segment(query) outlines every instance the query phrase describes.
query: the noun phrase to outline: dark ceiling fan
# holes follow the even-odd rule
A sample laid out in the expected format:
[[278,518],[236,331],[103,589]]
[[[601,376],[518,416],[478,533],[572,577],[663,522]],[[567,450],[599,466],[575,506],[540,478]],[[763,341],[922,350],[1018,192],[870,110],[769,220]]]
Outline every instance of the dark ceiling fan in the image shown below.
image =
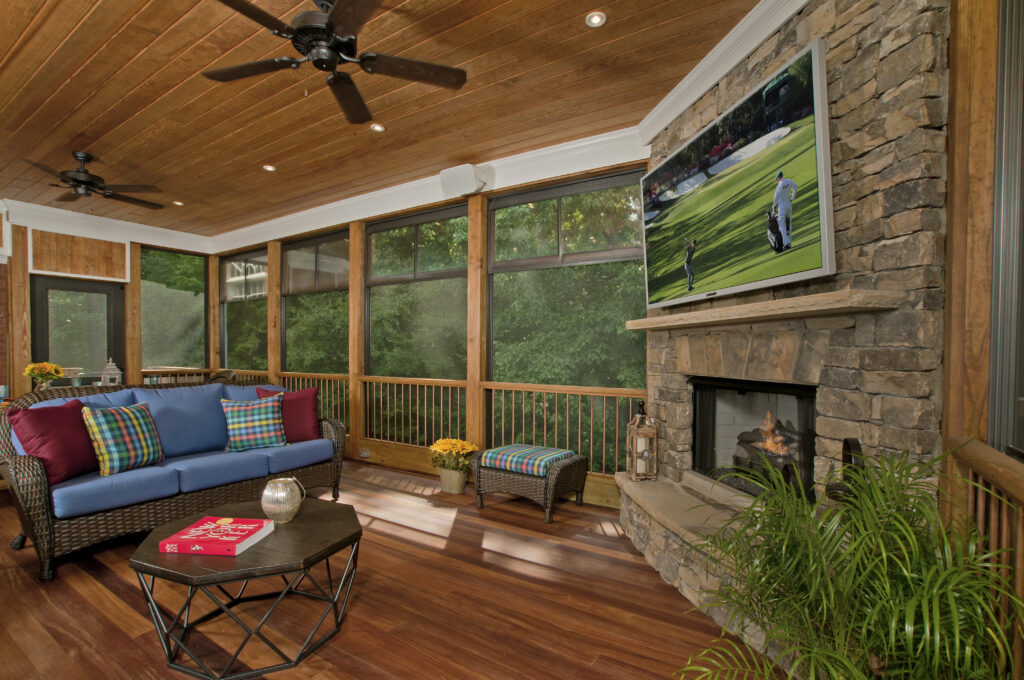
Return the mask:
[[357,34],[383,0],[314,0],[320,11],[302,13],[293,18],[289,25],[245,0],[218,0],[224,4],[269,29],[273,34],[288,39],[303,58],[277,57],[235,66],[204,71],[203,75],[210,79],[224,82],[285,69],[295,69],[305,62],[311,63],[315,68],[328,73],[327,82],[348,122],[355,124],[369,122],[372,116],[351,77],[346,73],[336,70],[340,63],[354,63],[368,73],[391,76],[457,90],[466,82],[466,73],[461,69],[394,56],[367,52],[357,55]]
[[95,193],[107,198],[151,209],[162,209],[164,205],[122,194],[125,192],[161,192],[159,188],[153,185],[133,184],[106,184],[102,177],[89,173],[86,169],[86,164],[97,159],[87,152],[73,151],[72,155],[79,164],[78,168],[73,170],[57,171],[45,165],[29,160],[30,164],[57,178],[61,183],[51,185],[71,190],[56,200],[63,201],[73,201],[83,196],[87,197]]

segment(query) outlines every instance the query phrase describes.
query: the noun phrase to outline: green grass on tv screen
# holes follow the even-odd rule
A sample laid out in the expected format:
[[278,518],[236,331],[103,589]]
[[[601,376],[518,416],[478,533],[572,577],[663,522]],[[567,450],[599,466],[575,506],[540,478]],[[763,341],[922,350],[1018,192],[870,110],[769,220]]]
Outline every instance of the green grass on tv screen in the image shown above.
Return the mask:
[[[792,122],[790,133],[764,150],[713,176],[695,189],[672,202],[663,203],[661,212],[648,223],[646,235],[648,290],[649,305],[819,268],[822,264],[816,162],[814,115]],[[771,208],[776,184],[775,175],[780,169],[799,186],[792,213],[792,248],[779,254],[771,250],[766,234],[766,212]],[[686,245],[692,238],[699,242],[693,258],[694,290],[688,291],[684,266]]]

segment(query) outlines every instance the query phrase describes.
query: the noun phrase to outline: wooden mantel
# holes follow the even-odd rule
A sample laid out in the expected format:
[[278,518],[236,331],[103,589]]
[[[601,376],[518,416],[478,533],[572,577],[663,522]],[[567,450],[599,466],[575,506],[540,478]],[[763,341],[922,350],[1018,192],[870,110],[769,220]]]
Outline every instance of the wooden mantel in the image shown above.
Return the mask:
[[631,320],[625,323],[628,330],[662,330],[724,325],[747,324],[752,322],[813,317],[895,309],[907,299],[906,292],[851,289],[784,299],[773,300]]

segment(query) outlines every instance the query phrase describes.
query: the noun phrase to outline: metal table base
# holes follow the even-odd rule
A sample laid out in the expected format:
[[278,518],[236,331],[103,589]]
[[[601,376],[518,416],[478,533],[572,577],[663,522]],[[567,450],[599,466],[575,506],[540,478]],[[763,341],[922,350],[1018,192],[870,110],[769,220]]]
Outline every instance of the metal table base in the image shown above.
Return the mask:
[[[243,580],[236,593],[229,592],[224,584],[205,586],[189,586],[185,602],[174,615],[161,608],[154,595],[156,577],[136,572],[166,658],[168,667],[198,678],[213,680],[240,680],[294,667],[315,651],[340,630],[357,567],[359,540],[352,544],[344,571],[336,585],[331,571],[330,556],[325,559],[326,583],[322,584],[311,572],[312,567],[280,576],[285,586],[276,592],[244,595],[249,582],[275,576],[257,577]],[[325,607],[294,657],[290,657],[263,634],[262,630],[280,604],[290,594],[325,603]],[[218,673],[186,643],[191,633],[202,624],[225,614],[246,634],[223,669]],[[230,672],[243,650],[253,638],[260,640],[280,658],[281,662],[256,669]],[[250,627],[235,614],[233,608],[239,604],[269,599],[274,601],[254,627]],[[190,621],[191,610],[196,598],[201,592],[215,605],[214,609]],[[314,640],[315,635],[330,614],[334,626]],[[183,652],[198,668],[182,665],[178,660]]]

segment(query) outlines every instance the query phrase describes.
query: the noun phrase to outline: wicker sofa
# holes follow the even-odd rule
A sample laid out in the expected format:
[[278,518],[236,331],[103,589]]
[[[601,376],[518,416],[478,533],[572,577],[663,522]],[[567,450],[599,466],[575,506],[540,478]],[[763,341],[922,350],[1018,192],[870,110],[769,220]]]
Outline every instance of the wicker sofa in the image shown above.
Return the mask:
[[[30,538],[40,563],[40,579],[53,579],[55,558],[114,537],[150,530],[158,525],[224,503],[258,499],[268,479],[293,475],[306,487],[329,486],[337,500],[345,437],[345,426],[336,420],[320,420],[321,439],[273,449],[256,449],[248,457],[228,458],[239,454],[221,450],[180,451],[153,466],[102,477],[96,471],[50,486],[44,466],[38,458],[18,450],[5,409],[0,421],[0,473],[7,482],[21,521],[21,534],[12,541],[11,548],[20,550]],[[77,397],[87,405],[104,406],[114,400],[133,403],[149,402],[152,407],[161,397],[177,399],[173,416],[152,416],[165,452],[176,435],[198,447],[193,418],[209,420],[209,410],[220,389],[228,400],[249,401],[257,398],[255,386],[213,383],[205,386],[175,385],[59,387],[26,394],[13,401],[10,408],[56,405]],[[138,499],[147,481],[142,472],[160,479],[160,488],[151,489],[151,498]],[[124,497],[134,497],[129,501],[106,508],[117,501],[118,488],[109,486],[116,478]],[[176,390],[196,390],[186,400]],[[208,409],[204,414],[189,413],[189,409]],[[127,477],[133,473],[141,473],[137,481]],[[202,399],[190,398],[201,393]]]

